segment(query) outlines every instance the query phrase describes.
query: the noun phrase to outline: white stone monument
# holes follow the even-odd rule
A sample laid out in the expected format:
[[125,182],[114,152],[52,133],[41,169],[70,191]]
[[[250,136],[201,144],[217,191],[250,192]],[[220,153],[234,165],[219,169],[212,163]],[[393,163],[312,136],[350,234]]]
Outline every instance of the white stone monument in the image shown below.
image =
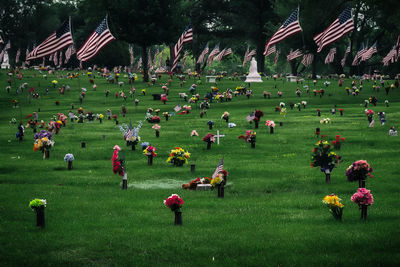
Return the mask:
[[246,76],[246,78],[245,82],[263,82],[260,75],[258,74],[257,67],[257,62],[253,57],[250,63],[249,75]]
[[1,65],[1,69],[8,69],[10,68],[9,59],[8,53],[6,50],[3,57],[3,61]]

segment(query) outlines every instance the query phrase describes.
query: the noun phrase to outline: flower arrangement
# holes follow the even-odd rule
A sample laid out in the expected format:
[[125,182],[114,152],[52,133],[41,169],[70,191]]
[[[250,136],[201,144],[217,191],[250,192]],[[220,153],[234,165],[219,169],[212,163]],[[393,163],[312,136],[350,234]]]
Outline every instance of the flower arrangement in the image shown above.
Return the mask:
[[192,130],[191,135],[192,136],[199,136],[199,135],[196,130]]
[[148,146],[143,150],[143,154],[146,156],[150,156],[155,157],[157,156],[157,153],[155,153],[156,149],[156,148],[150,145]]
[[229,114],[230,116],[229,112],[226,111],[222,114],[221,119],[223,119],[227,122],[229,122]]
[[64,159],[65,162],[72,162],[74,159],[74,155],[70,153],[66,153],[68,154],[65,154]]
[[157,131],[162,127],[160,125],[156,124],[155,124],[151,127],[156,131]]
[[207,125],[208,125],[210,130],[211,130],[214,124],[215,123],[211,120],[210,119],[207,123]]
[[280,91],[278,91],[277,94],[278,97],[282,97],[282,94],[284,94]]
[[179,211],[181,210],[179,209],[183,206],[184,202],[180,196],[176,194],[173,194],[170,196],[165,200],[164,201],[164,205],[169,208],[174,212]]
[[320,120],[320,123],[323,124],[330,124],[331,123],[331,119],[329,118],[324,118]]
[[312,158],[311,167],[315,167],[319,166],[321,167],[321,171],[326,173],[330,173],[338,162],[340,161],[341,157],[338,156],[335,152],[331,151],[331,148],[328,142],[324,140],[321,140],[316,143],[314,148],[312,151]]
[[205,135],[202,140],[205,142],[211,143],[210,142],[214,143],[215,141],[215,137],[213,136],[216,136],[211,133],[209,133]]
[[371,173],[373,170],[370,165],[366,160],[359,160],[354,162],[349,166],[346,171],[347,180],[351,182],[359,180],[364,180],[368,177],[373,178],[373,174],[372,176]]
[[224,181],[224,179],[220,176],[219,175],[217,176],[211,180],[210,184],[214,187],[221,185]]
[[168,99],[166,94],[162,94],[161,97],[161,101],[163,104],[167,104],[165,103],[169,100]]
[[351,200],[353,202],[356,204],[365,206],[369,206],[373,204],[374,201],[373,196],[370,192],[370,190],[368,190],[365,188],[358,188],[358,191],[352,195]]
[[335,219],[340,220],[342,219],[343,207],[345,206],[341,203],[341,199],[338,196],[334,194],[330,194],[330,195],[325,196],[322,201],[329,209]]
[[273,128],[275,128],[275,124],[274,121],[268,120],[267,120],[265,124],[268,128],[269,126],[272,134],[273,132]]
[[146,89],[142,89],[141,91],[143,95],[146,95]]
[[[45,151],[48,155],[48,151],[53,147],[55,142],[52,139],[52,134],[53,133],[42,130],[40,133],[36,133],[34,139],[35,137],[35,142],[33,147],[33,151],[37,151],[40,150],[45,153]],[[45,155],[45,158],[49,157]]]
[[336,135],[335,140],[332,141],[332,145],[333,145],[335,149],[340,150],[341,146],[341,142],[344,142],[346,139],[344,137],[340,137],[340,135]]
[[255,145],[256,137],[256,132],[255,132],[251,130],[247,130],[245,134],[246,135],[241,135],[237,138],[242,139],[246,142],[250,142],[252,145],[252,147],[254,143]]
[[167,160],[168,163],[172,163],[175,166],[182,166],[183,164],[187,164],[190,157],[190,153],[182,148],[180,147],[175,147],[175,149],[171,150],[171,152]]
[[119,159],[118,154],[121,149],[118,145],[115,145],[113,155],[111,159],[112,161],[113,168],[112,170],[114,174],[118,174],[117,173],[121,176],[124,176],[124,160],[123,158]]
[[301,103],[303,106],[303,108],[306,108],[307,104],[307,102],[305,101],[301,101]]
[[36,198],[29,202],[29,208],[33,209],[31,210],[36,210],[40,208],[45,208],[47,204],[46,199],[38,199]]
[[201,178],[199,177],[186,184],[182,184],[182,187],[183,189],[196,190],[198,184],[210,184],[213,179],[209,177],[203,177]]

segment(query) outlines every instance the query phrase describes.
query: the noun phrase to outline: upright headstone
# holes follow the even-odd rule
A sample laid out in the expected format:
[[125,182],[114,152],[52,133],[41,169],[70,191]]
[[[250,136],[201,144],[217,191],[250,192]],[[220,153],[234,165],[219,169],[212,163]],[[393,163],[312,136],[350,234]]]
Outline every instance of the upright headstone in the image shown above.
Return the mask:
[[251,61],[249,72],[249,75],[246,76],[246,78],[245,82],[249,82],[247,83],[254,82],[263,82],[260,75],[258,74],[257,67],[257,62],[253,57]]

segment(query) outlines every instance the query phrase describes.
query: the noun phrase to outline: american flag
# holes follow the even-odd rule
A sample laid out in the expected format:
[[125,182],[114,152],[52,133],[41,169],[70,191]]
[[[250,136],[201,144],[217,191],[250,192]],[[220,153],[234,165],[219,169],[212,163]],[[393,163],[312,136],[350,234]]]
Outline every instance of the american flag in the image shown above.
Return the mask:
[[243,66],[249,61],[250,61],[253,56],[256,55],[256,50],[254,49],[249,52],[249,47],[248,47],[244,57],[244,60],[242,66]]
[[207,43],[204,49],[198,58],[197,63],[199,64],[203,63],[205,56],[209,51],[209,48],[208,43]]
[[366,61],[371,58],[374,53],[377,53],[376,41],[372,46],[361,55],[361,61]]
[[364,46],[364,44],[361,44],[360,50],[358,51],[353,60],[352,65],[353,66],[355,66],[359,64],[359,62],[358,62],[361,57],[366,50]]
[[174,61],[172,66],[171,71],[174,71],[178,63],[179,57],[180,51],[181,53],[182,48],[185,43],[188,43],[193,41],[193,30],[191,25],[188,25],[178,40],[174,47]]
[[347,7],[331,25],[324,31],[317,35],[313,38],[316,43],[318,47],[318,53],[326,46],[341,38],[346,34],[354,30],[354,24],[352,19],[351,8]]
[[345,65],[346,59],[349,52],[350,54],[351,45],[349,44],[346,49],[343,59],[342,58],[341,63],[342,67],[346,66]]
[[70,19],[65,21],[61,27],[51,35],[47,39],[34,49],[30,53],[26,59],[27,61],[43,57],[49,55],[66,47],[73,44],[72,36],[71,34]]
[[[25,57],[27,60],[29,53],[29,48],[27,48],[26,51],[26,57]],[[24,61],[27,62],[25,63],[29,65],[30,63],[28,60]]]
[[218,176],[219,172],[223,171],[223,167],[224,159],[223,157],[217,166],[212,176],[212,178],[214,178]]
[[287,56],[287,61],[290,61],[299,57],[303,55],[303,53],[299,50],[301,49],[297,49],[294,51],[291,49],[290,53]]
[[267,52],[265,54],[266,57],[276,52],[276,46],[275,45],[270,47],[269,47]]
[[16,57],[15,62],[18,63],[19,62],[19,58],[21,53],[21,51],[22,50],[18,49],[16,55]]
[[132,66],[134,62],[133,49],[133,45],[129,44],[129,48],[128,46],[130,57],[130,65]]
[[142,57],[140,57],[137,64],[136,70],[139,70],[142,64]]
[[59,61],[59,66],[63,65],[62,64],[62,51],[61,50],[59,56],[59,60],[58,63]]
[[219,48],[219,44],[218,43],[210,53],[207,59],[207,63],[210,67],[211,66],[214,56],[215,56],[220,52]]
[[3,49],[5,51],[11,48],[11,45],[10,40],[9,40],[6,45]]
[[223,57],[228,55],[232,54],[232,52],[231,48],[227,48],[229,49],[223,49],[218,55],[213,58],[213,61],[221,61]]
[[94,57],[99,51],[111,41],[115,40],[115,37],[111,33],[108,27],[107,16],[106,16],[99,25],[96,29],[89,37],[79,50],[77,52],[77,56],[78,60],[83,61],[87,61]]
[[181,110],[181,107],[179,103],[178,105],[174,107],[174,111],[177,112]]
[[334,59],[336,52],[336,48],[331,48],[325,59],[325,64],[329,64],[333,62],[334,60]]
[[58,64],[58,56],[56,51],[53,56],[53,61],[55,66],[59,65]]
[[155,52],[153,60],[153,64],[152,67],[155,68],[156,68],[157,64],[157,56],[160,54],[159,49],[158,47],[156,51],[157,52]]
[[165,51],[162,51],[160,56],[159,59],[158,63],[158,67],[162,67],[163,58],[164,52]]
[[254,113],[251,114],[246,117],[247,122],[248,121],[249,122],[253,121],[255,117],[254,114]]
[[397,62],[398,57],[397,50],[396,46],[395,45],[383,59],[382,61],[384,65],[384,66],[388,66],[390,62],[391,63]]
[[76,52],[74,47],[72,46],[73,45],[69,46],[65,53],[65,59],[64,64],[66,64],[69,60],[72,55]]
[[185,69],[187,56],[188,55],[188,51],[186,49],[184,53],[183,60],[182,69]]
[[271,38],[268,42],[265,47],[264,55],[266,55],[270,46],[280,42],[290,36],[294,34],[302,31],[302,29],[299,23],[299,7],[293,11],[289,17],[273,36]]
[[280,54],[280,50],[277,50],[276,53],[274,63],[275,67],[277,64],[277,62]]
[[310,53],[306,54],[305,55],[304,53],[303,58],[301,63],[306,67],[307,67],[311,64],[312,64],[314,57],[314,55]]
[[54,54],[51,54],[49,57],[49,61],[53,61]]

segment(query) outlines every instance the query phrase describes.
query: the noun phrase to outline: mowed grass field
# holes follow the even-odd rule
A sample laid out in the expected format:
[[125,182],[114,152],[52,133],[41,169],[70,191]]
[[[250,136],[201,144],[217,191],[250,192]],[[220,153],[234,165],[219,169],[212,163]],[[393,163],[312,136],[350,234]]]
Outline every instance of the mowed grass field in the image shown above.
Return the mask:
[[[40,108],[39,119],[48,123],[57,112],[67,114],[73,102],[75,114],[78,107],[105,115],[108,108],[118,115],[119,122],[137,124],[149,107],[171,112],[177,104],[185,105],[177,93],[186,92],[194,81],[198,84],[197,91],[202,97],[210,91],[211,84],[191,78],[181,87],[178,78],[173,79],[167,104],[152,100],[152,93],[162,93],[161,84],[168,83],[166,74],[154,86],[135,80],[136,95],[130,99],[128,80],[123,73],[118,81],[125,81],[124,86],[112,85],[95,73],[96,92],[83,71],[78,79],[60,78],[68,72],[47,73],[47,80],[38,71],[25,71],[22,80],[13,80],[10,93],[6,91],[8,75],[4,70],[0,72],[0,142],[1,146],[0,181],[0,259],[2,266],[45,266],[66,265],[89,266],[321,266],[397,266],[400,262],[400,202],[399,137],[388,137],[389,126],[400,126],[400,88],[392,89],[387,97],[383,87],[378,93],[372,90],[373,81],[365,81],[359,96],[347,96],[344,86],[351,87],[351,79],[346,79],[343,87],[338,87],[337,80],[332,79],[322,98],[313,95],[312,90],[323,88],[324,78],[314,86],[311,80],[300,84],[264,79],[263,83],[250,84],[254,95],[249,99],[245,96],[233,97],[231,102],[213,103],[203,118],[199,116],[200,108],[193,104],[191,114],[172,116],[167,122],[161,117],[160,137],[156,138],[151,123],[144,121],[139,136],[156,147],[158,154],[152,166],[147,166],[147,159],[140,150],[130,151],[114,121],[69,123],[54,137],[55,145],[50,152],[50,159],[42,160],[42,153],[33,151],[33,129],[26,128],[23,142],[16,140],[17,125],[8,123],[13,117],[26,123],[25,117]],[[311,150],[318,139],[314,134],[318,126],[330,142],[339,134],[347,139],[338,153],[344,160],[333,171],[330,184],[326,184],[324,174],[317,168],[310,168]],[[346,180],[345,172],[350,163],[360,159],[366,159],[374,169],[374,178],[366,180],[376,202],[368,210],[368,221],[361,221],[358,207],[349,199],[359,186]],[[187,191],[180,186],[198,177],[211,176],[222,157],[229,176],[224,199],[218,199],[216,191]],[[112,173],[111,158],[114,144],[124,149],[129,190],[121,190],[121,177]],[[321,201],[324,195],[337,193],[345,205],[342,222],[335,221]],[[179,194],[184,200],[182,227],[174,226],[174,214],[163,205],[163,200],[173,193]],[[377,96],[378,104],[372,110],[386,112],[387,122],[383,127],[375,114],[375,128],[369,128],[363,102],[371,95]],[[34,197],[47,199],[45,230],[35,227],[35,213],[27,206]],[[188,166],[174,167],[166,162],[169,153],[177,145],[191,152]],[[202,138],[206,133],[218,131],[225,136],[208,151]],[[256,107],[265,113],[258,130],[245,119]],[[256,149],[237,137],[251,128],[257,132]],[[16,95],[15,90],[25,82],[42,95],[40,99],[27,99],[28,88]],[[224,78],[216,85],[221,91],[241,85],[243,81]],[[58,81],[58,86],[69,84],[72,90],[61,96],[51,83],[54,79]],[[66,153],[74,153],[73,170],[69,171],[63,159]],[[275,105],[285,101],[287,108],[286,118],[275,111]],[[308,103],[304,110],[290,109],[289,102],[297,103],[304,100]],[[236,128],[229,128],[221,116],[227,110]],[[265,125],[265,120],[274,120],[277,125],[273,135]],[[113,95],[121,89],[128,95],[127,102]],[[80,87],[88,88],[83,103],[79,104]],[[320,118],[330,118],[333,124],[321,125]],[[127,116],[122,118],[121,107],[124,103],[127,108]],[[212,131],[208,130],[207,120],[216,122]],[[336,116],[329,113],[334,104],[338,106]],[[272,92],[271,99],[264,99],[263,91]],[[303,92],[300,98],[294,93],[298,85]],[[13,108],[12,99],[19,99],[19,108]],[[189,136],[194,128],[199,134],[198,138]],[[307,94],[303,86],[309,84],[311,93]],[[190,164],[196,165],[195,173],[190,172]],[[338,108],[344,108],[344,116],[339,115]],[[276,94],[279,89],[284,94],[280,99]],[[140,92],[143,88],[148,92],[144,97]],[[106,98],[104,90],[110,90],[110,96]],[[390,101],[389,108],[384,105],[385,99]],[[86,148],[81,148],[81,141],[86,141]],[[141,101],[135,108],[134,98]],[[386,81],[387,87],[394,81]],[[317,116],[318,107],[322,114]]]

